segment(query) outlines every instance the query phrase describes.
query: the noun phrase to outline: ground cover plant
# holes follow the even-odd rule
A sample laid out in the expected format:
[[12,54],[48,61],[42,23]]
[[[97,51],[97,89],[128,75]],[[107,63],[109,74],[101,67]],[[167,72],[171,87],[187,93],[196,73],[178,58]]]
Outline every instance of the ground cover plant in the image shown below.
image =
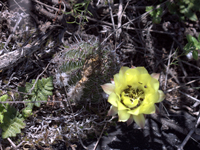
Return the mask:
[[155,1],[149,0],[112,1],[108,0],[90,1],[85,0],[79,1],[51,0],[16,0],[12,1],[2,0],[0,4],[0,107],[0,149],[28,149],[32,150],[53,149],[95,149],[152,149],[156,150],[165,149],[200,149],[199,113],[200,107],[200,58],[200,27],[199,23],[200,13],[199,0],[159,0]]

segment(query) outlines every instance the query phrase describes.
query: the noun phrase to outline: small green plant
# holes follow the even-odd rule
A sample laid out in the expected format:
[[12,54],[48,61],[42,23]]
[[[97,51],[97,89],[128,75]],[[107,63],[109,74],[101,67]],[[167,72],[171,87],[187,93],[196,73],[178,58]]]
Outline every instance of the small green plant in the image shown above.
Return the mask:
[[[36,84],[34,79],[31,84],[27,82],[25,87],[18,87],[19,91],[26,93],[27,93],[31,90],[33,86],[34,86],[34,87],[30,95],[25,95],[24,93],[23,97],[25,102],[29,102],[31,103],[26,103],[26,107],[22,110],[22,115],[16,108],[12,106],[8,103],[0,103],[0,127],[3,131],[2,134],[2,138],[14,137],[17,135],[15,134],[21,133],[21,128],[22,130],[25,126],[25,124],[23,121],[32,114],[32,110],[34,106],[40,107],[41,102],[36,102],[39,101],[47,101],[48,95],[52,95],[53,85],[53,78],[51,77],[47,78],[41,78],[43,79],[37,81]],[[9,99],[9,96],[7,94],[0,97],[0,102],[4,102]],[[34,84],[34,82],[35,84],[35,87]]]
[[89,11],[88,12],[88,7],[90,3],[90,0],[84,0],[83,2],[79,3],[74,3],[74,1],[70,1],[72,6],[72,10],[70,12],[64,13],[67,14],[71,14],[75,19],[75,20],[71,22],[66,22],[69,23],[75,23],[79,24],[80,23],[76,20],[79,19],[80,19],[88,21],[87,17],[86,16],[87,13],[91,15],[93,14]]
[[[173,2],[169,1],[166,4],[168,9],[171,14],[176,15],[183,21],[187,18],[192,21],[197,21],[198,19],[196,15],[196,12],[200,12],[200,0],[173,0]],[[161,16],[163,11],[160,7],[150,12],[151,17],[153,17],[152,22],[153,20],[153,23],[159,24],[161,20]],[[147,6],[146,8],[146,12],[150,11],[150,10],[154,9],[154,6]],[[162,2],[162,0],[159,1]]]
[[[153,9],[155,8],[152,6],[147,6],[146,8],[146,12],[151,11],[152,12],[149,13],[152,18],[152,22],[155,24],[159,24],[161,21],[161,16],[163,11],[164,10],[160,7],[154,10]],[[153,10],[153,11],[152,11],[150,10]]]
[[[39,107],[40,107],[41,103],[36,101],[47,101],[48,96],[51,95],[52,95],[53,85],[53,77],[48,77],[50,78],[42,78],[42,79],[37,81],[34,88],[32,90],[30,95],[23,95],[24,99],[27,99],[24,101],[27,101],[31,103],[26,103],[26,107],[22,110],[23,115],[25,118],[30,116],[32,113],[32,109],[34,106]],[[27,82],[25,87],[20,87],[18,88],[20,92],[29,93],[29,92],[32,88],[34,86],[35,80],[36,79],[32,80],[32,83]]]
[[173,14],[178,15],[181,20],[185,20],[185,18],[187,18],[191,20],[192,21],[197,21],[198,19],[196,15],[195,11],[200,11],[200,1],[198,0],[175,0],[172,2],[168,2],[167,5],[168,8],[170,13]]
[[[0,127],[3,131],[2,134],[2,138],[14,137],[17,135],[15,134],[21,133],[21,128],[22,130],[25,126],[24,119],[20,113],[12,106],[7,103],[0,103]],[[2,102],[7,100],[8,99],[8,95],[4,95],[0,97],[0,101]]]
[[198,50],[200,50],[200,33],[197,40],[195,37],[194,37],[190,35],[188,35],[186,36],[188,43],[184,46],[183,50],[184,49],[186,54],[190,53],[191,52],[194,59],[197,60],[198,60]]
[[179,49],[176,49],[172,57],[172,61],[171,61],[170,65],[178,65],[178,59],[182,56],[184,55],[182,54],[178,55],[179,51]]

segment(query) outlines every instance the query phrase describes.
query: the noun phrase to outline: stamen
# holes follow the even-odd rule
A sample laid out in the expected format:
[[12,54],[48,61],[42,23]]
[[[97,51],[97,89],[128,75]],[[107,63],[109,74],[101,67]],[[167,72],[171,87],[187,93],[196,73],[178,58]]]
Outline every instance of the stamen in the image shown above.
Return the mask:
[[[120,94],[121,99],[121,103],[128,108],[130,108],[132,110],[140,106],[144,99],[145,99],[145,95],[143,90],[139,88],[132,88],[132,86],[128,85],[126,89],[123,89],[125,90],[121,93],[123,94]],[[130,98],[129,99],[132,104],[134,104],[134,101],[137,100],[137,102],[135,106],[133,107],[131,107],[131,105],[124,104],[127,102],[124,102],[124,97]],[[137,82],[140,84],[143,84],[139,82]],[[146,88],[146,85],[145,86]]]

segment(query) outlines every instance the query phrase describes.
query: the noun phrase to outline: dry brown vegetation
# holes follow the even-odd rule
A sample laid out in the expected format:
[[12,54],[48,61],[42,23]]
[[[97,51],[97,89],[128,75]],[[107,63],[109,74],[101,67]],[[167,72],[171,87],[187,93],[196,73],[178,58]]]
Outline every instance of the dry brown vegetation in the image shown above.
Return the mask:
[[[54,94],[48,97],[48,103],[43,102],[41,106],[33,108],[33,114],[25,120],[26,126],[18,136],[0,140],[0,149],[36,149],[40,150],[53,149],[99,149],[142,149],[199,149],[200,141],[199,117],[200,103],[200,60],[188,59],[183,53],[183,48],[187,42],[185,35],[189,34],[197,38],[200,30],[199,21],[191,21],[187,19],[180,21],[178,16],[170,14],[166,5],[166,1],[137,0],[123,1],[100,0],[89,2],[85,1],[47,0],[2,0],[0,4],[0,95],[8,94],[10,98],[6,101],[16,108],[20,113],[25,106],[24,100],[17,87],[24,87],[27,82],[53,76]],[[160,73],[160,88],[166,93],[166,98],[160,105],[160,114],[149,115],[144,129],[139,129],[134,123],[128,127],[123,123],[118,123],[116,118],[106,116],[110,106],[107,102],[107,98],[99,85],[109,82],[121,66],[144,66],[151,73]],[[158,6],[163,8],[160,24],[154,24],[149,13],[145,11],[146,6]],[[75,4],[89,4],[77,9]],[[199,11],[196,16],[200,18]],[[80,9],[80,14],[76,13]]]

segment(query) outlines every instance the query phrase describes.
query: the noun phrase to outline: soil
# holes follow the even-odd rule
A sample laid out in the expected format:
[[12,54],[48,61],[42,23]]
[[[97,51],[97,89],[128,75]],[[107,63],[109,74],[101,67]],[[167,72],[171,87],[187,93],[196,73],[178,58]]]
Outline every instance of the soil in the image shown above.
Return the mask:
[[[30,94],[20,92],[19,87],[26,87],[27,83],[44,78],[53,77],[53,86],[52,95],[48,97],[46,101],[40,100],[40,107],[33,106],[31,114],[24,120],[25,126],[16,136],[4,139],[0,137],[0,149],[44,150],[80,150],[84,149],[109,150],[178,150],[200,149],[200,130],[199,126],[200,94],[200,54],[196,60],[187,56],[183,47],[187,44],[187,34],[191,35],[197,39],[200,31],[200,25],[198,20],[200,17],[200,11],[192,10],[198,18],[195,22],[186,17],[182,21],[180,15],[170,13],[167,2],[139,0],[123,1],[74,1],[69,2],[64,0],[53,1],[47,0],[23,0],[9,1],[5,0],[0,2],[0,96],[7,94],[9,99],[5,100],[21,114],[26,105],[24,95]],[[109,82],[122,66],[144,66],[150,73],[159,73],[160,88],[166,95],[165,100],[157,105],[160,109],[159,113],[147,115],[144,129],[139,128],[135,122],[128,126],[123,122],[119,122],[116,115],[113,120],[107,115],[110,105],[107,101],[108,97],[99,86]],[[160,22],[154,23],[150,12],[146,12],[146,6],[160,7],[163,9]],[[85,4],[81,8],[78,4]],[[5,132],[1,128],[1,133]]]

